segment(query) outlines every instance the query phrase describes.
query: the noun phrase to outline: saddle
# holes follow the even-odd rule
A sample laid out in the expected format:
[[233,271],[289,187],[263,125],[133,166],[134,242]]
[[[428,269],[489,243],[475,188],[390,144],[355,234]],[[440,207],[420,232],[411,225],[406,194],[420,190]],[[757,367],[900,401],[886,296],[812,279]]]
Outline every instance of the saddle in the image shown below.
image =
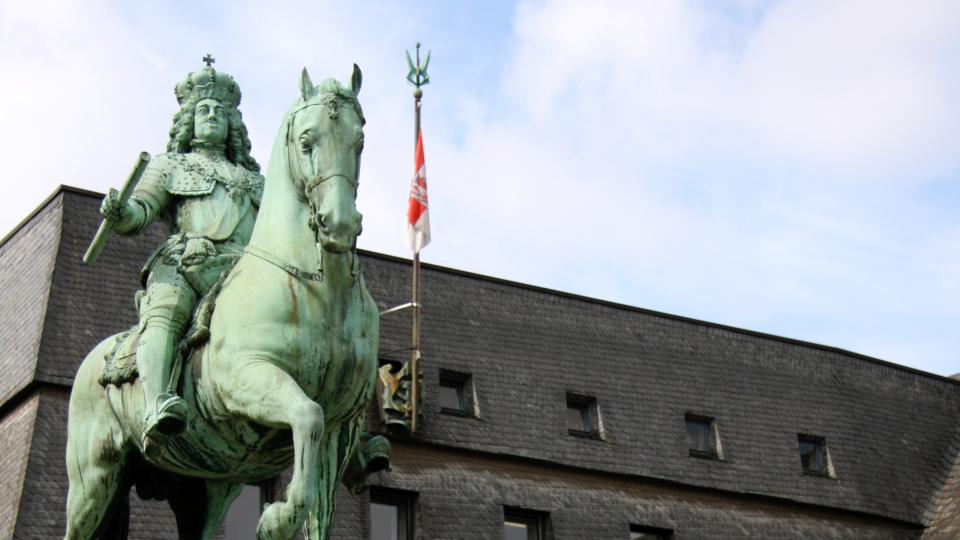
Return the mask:
[[[115,336],[112,346],[104,356],[105,364],[98,381],[104,387],[110,385],[119,386],[134,382],[139,376],[136,360],[136,354],[141,335],[139,327],[135,326]],[[230,266],[222,271],[218,279],[212,283],[195,308],[191,320],[191,325],[178,343],[176,364],[181,366],[185,360],[190,358],[190,353],[208,341],[210,336],[210,324],[218,296],[226,279],[240,257],[232,257]],[[137,292],[136,302],[138,306],[145,291]],[[182,375],[183,369],[177,370]]]

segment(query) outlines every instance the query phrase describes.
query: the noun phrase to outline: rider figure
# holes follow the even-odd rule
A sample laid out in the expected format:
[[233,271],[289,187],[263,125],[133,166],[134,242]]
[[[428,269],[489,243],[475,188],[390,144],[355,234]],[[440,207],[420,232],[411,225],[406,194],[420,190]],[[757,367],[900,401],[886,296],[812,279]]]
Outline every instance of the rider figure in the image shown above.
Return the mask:
[[178,343],[190,321],[195,304],[242,253],[251,235],[263,189],[263,178],[259,173],[260,167],[250,154],[250,141],[239,111],[240,89],[232,77],[213,68],[209,56],[207,65],[197,72],[191,73],[174,88],[181,109],[174,117],[166,153],[155,157],[149,164],[128,203],[121,206],[116,190],[111,190],[101,205],[101,215],[114,223],[114,230],[123,234],[135,234],[144,230],[159,216],[170,226],[171,235],[148,260],[142,274],[146,290],[138,305],[139,323],[136,332],[136,362],[146,401],[143,437],[144,445],[163,437],[177,435],[185,429],[187,414],[186,402],[176,394],[177,380],[171,380]]

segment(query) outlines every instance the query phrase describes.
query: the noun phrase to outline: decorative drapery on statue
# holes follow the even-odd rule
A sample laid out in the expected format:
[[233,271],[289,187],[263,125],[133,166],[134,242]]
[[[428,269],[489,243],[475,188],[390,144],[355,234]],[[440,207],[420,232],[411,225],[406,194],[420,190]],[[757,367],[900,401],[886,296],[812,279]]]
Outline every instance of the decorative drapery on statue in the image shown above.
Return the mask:
[[70,402],[67,460],[69,479],[67,539],[126,538],[128,489],[135,485],[142,496],[170,500],[181,538],[211,538],[244,484],[268,479],[295,464],[285,500],[266,506],[257,528],[258,539],[290,539],[301,529],[308,540],[326,540],[333,516],[336,487],[341,480],[362,484],[364,471],[386,467],[387,441],[363,434],[364,413],[373,394],[377,367],[378,313],[364,283],[356,248],[362,217],[355,207],[364,118],[357,98],[362,75],[355,65],[349,88],[330,78],[315,87],[304,69],[300,83],[300,97],[283,119],[264,179],[250,153],[250,143],[239,112],[240,90],[232,77],[214,69],[208,56],[207,65],[175,86],[179,104],[166,153],[150,161],[129,199],[111,190],[100,211],[115,232],[136,235],[159,216],[170,225],[171,234],[148,261],[143,274],[145,290],[137,295],[138,326],[102,341],[84,360],[76,376]]

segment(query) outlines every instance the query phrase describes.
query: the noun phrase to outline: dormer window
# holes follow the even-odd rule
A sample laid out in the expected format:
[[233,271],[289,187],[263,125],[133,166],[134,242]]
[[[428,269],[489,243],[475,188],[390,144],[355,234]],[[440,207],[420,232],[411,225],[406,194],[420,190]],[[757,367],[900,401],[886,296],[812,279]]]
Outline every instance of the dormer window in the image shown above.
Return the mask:
[[830,461],[825,439],[823,437],[812,435],[798,434],[798,438],[800,458],[803,473],[816,476],[822,476],[833,477],[833,469]]
[[689,413],[685,414],[686,438],[690,456],[721,459],[719,436],[714,419],[711,417]]
[[441,409],[441,413],[458,416],[476,416],[473,405],[473,398],[472,379],[470,374],[445,370],[440,370],[438,399]]
[[566,421],[569,434],[576,436],[588,438],[601,438],[601,432],[598,407],[596,398],[577,394],[568,393],[566,397]]

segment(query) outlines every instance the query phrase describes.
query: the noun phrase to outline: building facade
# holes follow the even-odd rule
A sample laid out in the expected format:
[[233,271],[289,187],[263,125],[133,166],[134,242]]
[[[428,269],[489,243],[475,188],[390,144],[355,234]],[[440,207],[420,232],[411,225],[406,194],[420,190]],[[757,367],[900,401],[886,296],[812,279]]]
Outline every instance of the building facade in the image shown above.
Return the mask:
[[[371,488],[358,495],[341,488],[333,539],[459,539],[804,538],[960,538],[960,421],[959,382],[837,349],[601,301],[424,264],[422,283],[423,416],[416,435],[386,431],[372,405],[367,429],[391,436],[393,470],[370,476]],[[133,303],[140,266],[165,234],[158,225],[137,239],[114,236],[93,268],[80,262],[98,224],[99,194],[62,187],[0,244],[0,483],[0,538],[62,538],[67,484],[64,462],[68,397],[73,375],[83,357],[98,341],[136,322]],[[372,253],[361,254],[367,286],[382,310],[408,301],[409,261]],[[130,538],[174,538],[174,518],[163,502],[141,500],[132,492]],[[228,519],[225,538],[251,538],[259,503],[283,493],[283,479],[246,490]],[[409,315],[394,312],[381,318],[381,361],[404,362],[409,354]]]

